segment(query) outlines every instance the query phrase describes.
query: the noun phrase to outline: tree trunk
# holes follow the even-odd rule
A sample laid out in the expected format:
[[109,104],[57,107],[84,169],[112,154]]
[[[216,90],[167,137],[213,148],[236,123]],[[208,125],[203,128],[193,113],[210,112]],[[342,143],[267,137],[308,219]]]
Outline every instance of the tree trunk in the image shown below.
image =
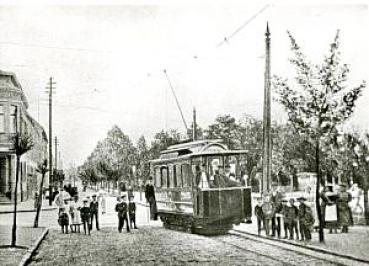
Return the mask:
[[22,203],[24,199],[23,196],[23,176],[21,172],[20,177],[20,191],[21,201]]
[[369,186],[367,185],[366,184],[364,191],[364,213],[365,217],[366,225],[369,225],[369,209],[368,198],[368,194]]
[[41,209],[42,205],[42,193],[43,185],[45,174],[42,174],[42,176],[39,192],[39,196],[37,206],[36,214],[34,222],[34,227],[37,228],[38,226],[38,222]]
[[320,159],[319,155],[320,149],[320,144],[319,146],[320,140],[318,136],[316,143],[315,157],[316,163],[316,176],[317,174],[316,193],[315,197],[316,203],[316,207],[317,215],[319,223],[319,242],[324,242],[324,231],[322,218],[320,202],[320,184],[321,180],[320,171]]
[[14,207],[13,222],[12,231],[11,246],[14,247],[16,246],[16,233],[17,215],[17,192],[18,188],[19,172],[19,168],[20,158],[18,155],[16,158],[16,174],[14,198]]

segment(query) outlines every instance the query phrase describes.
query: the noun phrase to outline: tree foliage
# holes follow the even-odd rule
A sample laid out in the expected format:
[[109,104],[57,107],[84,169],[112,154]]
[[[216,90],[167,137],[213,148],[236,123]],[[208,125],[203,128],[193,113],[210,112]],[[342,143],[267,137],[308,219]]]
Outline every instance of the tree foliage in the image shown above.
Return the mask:
[[319,194],[322,170],[320,166],[322,152],[321,147],[330,145],[334,139],[339,134],[337,127],[343,123],[353,114],[356,102],[366,85],[364,81],[359,85],[355,87],[349,88],[347,83],[349,70],[347,64],[341,63],[339,47],[339,31],[338,31],[331,45],[328,54],[324,59],[322,64],[313,64],[307,60],[300,47],[293,36],[288,32],[291,43],[291,48],[293,55],[290,59],[291,64],[295,67],[296,73],[293,83],[287,79],[276,76],[274,77],[273,86],[277,94],[276,100],[282,105],[287,112],[290,123],[301,137],[311,143],[315,151],[315,171],[317,175],[316,200],[316,205],[319,221],[319,238],[322,243],[324,238],[319,200]]

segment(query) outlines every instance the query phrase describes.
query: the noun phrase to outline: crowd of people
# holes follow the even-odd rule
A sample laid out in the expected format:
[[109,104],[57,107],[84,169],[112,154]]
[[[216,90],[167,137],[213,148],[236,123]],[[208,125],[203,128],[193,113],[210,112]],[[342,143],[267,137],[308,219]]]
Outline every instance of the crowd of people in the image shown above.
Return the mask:
[[[283,228],[285,239],[305,241],[310,241],[314,225],[317,218],[312,207],[312,202],[308,201],[306,197],[298,197],[296,203],[294,198],[287,199],[274,185],[271,193],[266,193],[261,197],[257,197],[257,203],[254,209],[254,213],[257,219],[258,236],[264,229],[266,236],[281,238],[282,228]],[[329,194],[327,188],[324,188],[320,195],[321,199],[321,204],[322,220],[324,228],[328,228],[330,233],[340,228],[342,233],[348,233],[348,228],[352,223],[352,216],[349,204],[352,198],[350,193],[346,191],[346,186],[342,184],[338,193],[333,193]]]
[[[80,228],[82,225],[84,233],[90,235],[91,230],[93,230],[93,224],[95,223],[96,230],[100,231],[99,220],[100,211],[104,215],[106,212],[106,192],[101,191],[91,196],[87,195],[81,202],[78,194],[72,197],[69,192],[63,186],[56,194],[54,201],[59,210],[58,213],[58,223],[61,227],[62,233],[75,233],[80,233],[81,229]],[[136,222],[136,204],[134,201],[134,195],[132,187],[128,187],[128,190],[120,191],[115,208],[118,218],[118,230],[120,233],[125,225],[127,232],[130,232],[130,229],[138,229]],[[154,187],[152,183],[152,178],[150,177],[145,187],[145,197],[150,207],[150,216],[152,220],[157,220],[157,211]],[[128,198],[128,203],[125,199]]]
[[305,197],[300,197],[297,199],[299,203],[298,208],[295,204],[295,200],[292,198],[287,201],[279,191],[271,194],[272,195],[266,194],[257,199],[257,203],[255,207],[255,215],[257,219],[258,234],[260,235],[263,228],[267,236],[276,237],[281,238],[282,228],[282,224],[284,231],[284,238],[292,240],[296,238],[296,240],[307,241],[311,240],[311,232],[314,221],[314,217],[311,208],[307,203]]

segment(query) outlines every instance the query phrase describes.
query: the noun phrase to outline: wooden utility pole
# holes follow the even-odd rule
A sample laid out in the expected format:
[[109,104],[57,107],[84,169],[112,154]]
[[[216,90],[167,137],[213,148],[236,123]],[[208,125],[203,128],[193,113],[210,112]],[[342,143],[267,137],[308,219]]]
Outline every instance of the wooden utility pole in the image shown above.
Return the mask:
[[193,113],[193,133],[192,131],[193,135],[193,141],[197,140],[197,131],[196,116],[196,110],[194,106]]
[[55,142],[54,147],[55,145],[54,149],[55,147],[55,172],[58,168],[58,152],[57,145],[58,147],[58,142],[57,135],[55,138]]
[[265,193],[270,191],[271,183],[271,171],[272,163],[271,165],[272,156],[272,152],[271,133],[270,135],[271,127],[271,95],[270,88],[271,84],[270,77],[270,33],[268,24],[267,22],[266,34],[265,32],[266,39],[265,37],[266,47],[265,61],[264,88],[264,99],[263,122],[263,151],[262,170],[263,168],[262,177],[262,192]]
[[51,207],[53,199],[52,197],[53,193],[53,173],[52,168],[53,170],[52,163],[53,162],[52,155],[52,99],[53,89],[55,89],[56,88],[52,86],[56,84],[54,83],[52,77],[50,77],[48,87],[47,87],[49,95],[49,204]]

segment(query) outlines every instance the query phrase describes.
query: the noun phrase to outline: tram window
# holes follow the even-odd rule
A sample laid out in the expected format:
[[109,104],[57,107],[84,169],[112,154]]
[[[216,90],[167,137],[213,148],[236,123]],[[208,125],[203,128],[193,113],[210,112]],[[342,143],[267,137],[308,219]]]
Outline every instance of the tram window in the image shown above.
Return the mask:
[[167,187],[168,183],[168,172],[167,167],[162,167],[161,170],[161,176],[162,186],[160,187]]
[[182,164],[182,175],[183,187],[187,187],[191,185],[191,175],[190,166],[188,164],[184,164],[183,166]]
[[160,168],[155,168],[155,186],[157,187],[161,187],[161,175]]
[[172,180],[173,187],[177,187],[177,178],[176,165],[174,165],[172,166],[173,176],[173,182]]
[[183,183],[182,185],[182,176],[181,169],[181,165],[175,165],[176,178],[177,182],[176,185],[177,183],[177,187],[182,187]]
[[168,168],[169,179],[168,183],[168,187],[169,187],[173,188],[174,186],[174,174],[173,165],[170,165]]

